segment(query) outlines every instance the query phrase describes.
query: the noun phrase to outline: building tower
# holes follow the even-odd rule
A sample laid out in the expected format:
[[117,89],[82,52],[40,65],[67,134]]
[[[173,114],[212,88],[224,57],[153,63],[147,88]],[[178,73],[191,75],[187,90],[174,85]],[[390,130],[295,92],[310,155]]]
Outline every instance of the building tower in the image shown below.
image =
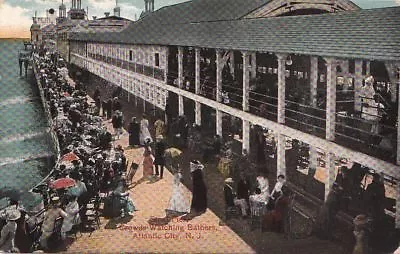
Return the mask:
[[144,17],[145,16],[154,11],[154,0],[144,0],[145,4],[145,10],[141,12],[140,18]]
[[30,29],[31,35],[31,40],[32,44],[37,46],[38,45],[41,43],[42,37],[41,28],[39,24],[37,24],[37,13],[35,10],[35,17],[33,17],[33,24],[32,24]]
[[85,19],[86,14],[84,9],[82,9],[82,7],[81,0],[72,0],[72,3],[71,8],[68,12],[68,17],[71,19]]
[[59,18],[66,18],[67,14],[66,13],[66,7],[62,0],[62,3],[59,7]]
[[114,16],[119,17],[120,17],[120,7],[118,5],[118,0],[116,0],[116,5],[114,9]]

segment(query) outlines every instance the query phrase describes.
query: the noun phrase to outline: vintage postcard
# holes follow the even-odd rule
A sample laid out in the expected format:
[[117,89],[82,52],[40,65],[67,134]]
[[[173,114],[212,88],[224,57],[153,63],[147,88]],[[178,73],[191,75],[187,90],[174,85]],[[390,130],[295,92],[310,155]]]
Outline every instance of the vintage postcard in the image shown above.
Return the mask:
[[0,252],[107,253],[252,253],[336,254],[400,253],[400,103],[400,0],[35,0],[0,0]]

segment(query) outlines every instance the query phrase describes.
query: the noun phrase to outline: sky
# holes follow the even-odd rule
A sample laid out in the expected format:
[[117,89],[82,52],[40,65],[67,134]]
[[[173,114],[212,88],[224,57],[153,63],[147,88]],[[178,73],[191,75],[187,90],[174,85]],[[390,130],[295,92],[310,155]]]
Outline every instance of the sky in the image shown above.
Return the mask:
[[[38,17],[46,16],[46,10],[52,8],[58,12],[58,8],[61,3],[61,0],[0,0],[0,38],[29,38],[30,34],[29,30],[32,23],[32,18],[37,10]],[[87,6],[89,9],[89,17],[95,16],[100,17],[104,16],[104,12],[108,12],[113,13],[113,9],[115,6],[115,0],[82,0],[82,7],[86,9]],[[133,20],[138,17],[144,8],[144,0],[118,0],[118,4],[121,8],[121,16]],[[364,9],[365,9],[395,6],[400,6],[400,0],[354,0],[352,1]],[[164,6],[187,1],[188,0],[155,0],[155,9],[158,9]],[[71,5],[71,0],[63,0],[68,10]]]

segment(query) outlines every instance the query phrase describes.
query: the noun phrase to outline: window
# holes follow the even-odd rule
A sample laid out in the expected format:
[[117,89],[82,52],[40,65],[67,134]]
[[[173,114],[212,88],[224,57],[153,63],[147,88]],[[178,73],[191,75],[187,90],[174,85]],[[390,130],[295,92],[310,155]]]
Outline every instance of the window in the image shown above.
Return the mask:
[[159,55],[159,53],[155,53],[155,66],[158,67],[160,66]]
[[133,59],[133,54],[132,50],[129,50],[129,61],[132,61]]

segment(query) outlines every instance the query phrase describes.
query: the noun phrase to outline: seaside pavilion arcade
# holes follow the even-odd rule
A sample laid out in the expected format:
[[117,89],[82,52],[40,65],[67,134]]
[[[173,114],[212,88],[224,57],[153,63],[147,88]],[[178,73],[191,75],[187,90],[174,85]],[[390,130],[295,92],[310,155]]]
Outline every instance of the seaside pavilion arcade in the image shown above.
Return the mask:
[[[213,6],[202,5],[196,10],[196,4],[202,1],[195,0],[159,9],[136,22],[120,33],[73,34],[70,38],[70,63],[88,71],[164,110],[168,97],[176,97],[176,115],[192,115],[196,124],[203,125],[209,119],[202,119],[202,108],[206,106],[215,110],[215,133],[224,136],[223,116],[228,115],[241,120],[242,149],[251,150],[251,126],[260,126],[272,131],[276,138],[277,174],[287,174],[286,140],[297,140],[310,146],[310,167],[317,167],[317,151],[322,151],[325,157],[325,199],[335,179],[335,160],[345,158],[383,174],[393,187],[393,198],[397,201],[392,210],[395,214],[396,228],[400,228],[400,152],[400,136],[398,94],[400,59],[400,7],[360,10],[353,5],[336,13],[320,14],[326,12],[299,6],[279,11],[275,15],[265,10],[269,4],[260,4],[243,13],[212,13]],[[367,77],[372,74],[389,95],[384,98],[391,109],[392,121],[374,123],[363,116],[366,97],[363,93]],[[378,141],[371,139],[371,129],[377,125],[386,130],[373,135]],[[184,106],[187,100],[194,102],[193,108]],[[183,10],[199,12],[192,16]],[[216,3],[210,0],[204,2]]]

